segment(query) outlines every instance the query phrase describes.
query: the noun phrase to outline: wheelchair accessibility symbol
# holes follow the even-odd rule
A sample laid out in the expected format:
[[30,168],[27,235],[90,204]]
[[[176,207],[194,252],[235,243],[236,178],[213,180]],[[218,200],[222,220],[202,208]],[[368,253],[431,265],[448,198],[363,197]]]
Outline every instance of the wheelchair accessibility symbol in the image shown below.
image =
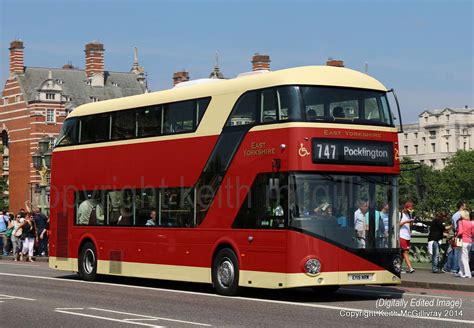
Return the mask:
[[299,148],[298,153],[300,157],[305,157],[311,154],[310,153],[304,146],[303,143],[301,143]]

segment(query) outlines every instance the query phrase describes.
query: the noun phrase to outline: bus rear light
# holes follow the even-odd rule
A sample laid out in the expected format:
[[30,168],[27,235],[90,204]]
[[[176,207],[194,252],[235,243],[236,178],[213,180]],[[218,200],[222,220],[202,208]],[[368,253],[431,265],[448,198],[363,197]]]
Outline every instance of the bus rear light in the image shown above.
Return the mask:
[[311,259],[307,260],[304,266],[305,272],[308,274],[312,275],[316,275],[320,273],[321,269],[321,264],[319,260],[315,259]]

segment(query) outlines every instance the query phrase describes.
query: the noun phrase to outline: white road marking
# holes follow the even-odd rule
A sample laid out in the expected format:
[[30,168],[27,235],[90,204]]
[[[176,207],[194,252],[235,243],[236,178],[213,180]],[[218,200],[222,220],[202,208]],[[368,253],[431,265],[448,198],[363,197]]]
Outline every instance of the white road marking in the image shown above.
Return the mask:
[[36,264],[31,264],[24,262],[26,263],[21,263],[21,262],[19,263],[0,263],[0,265],[4,265],[19,266],[36,266],[36,267],[40,265]]
[[[351,308],[332,306],[327,305],[311,304],[297,304],[290,302],[284,301],[268,300],[254,299],[250,299],[257,302],[267,302],[279,304],[292,305],[298,305],[308,307],[321,308],[326,309],[339,310],[339,311],[343,310],[353,312],[376,312],[380,310],[378,309],[373,310],[367,309],[363,309]],[[433,320],[440,321],[455,322],[466,323],[470,323],[474,324],[474,320],[464,320],[449,318],[439,318],[419,316],[406,315],[402,316],[416,319]],[[245,299],[247,298],[235,297],[241,299]]]
[[[289,305],[296,306],[328,309],[333,310],[341,310],[361,312],[368,311],[372,311],[374,310],[365,309],[349,308],[317,304],[295,303],[295,302],[271,300],[242,297],[235,297],[231,298],[219,295],[196,292],[183,291],[149,287],[127,285],[110,283],[98,282],[88,282],[80,280],[70,280],[51,277],[36,276],[4,273],[0,273],[0,275],[9,276],[30,278],[39,279],[78,283],[92,284],[112,286],[116,288],[118,286],[126,288],[140,289],[158,291],[174,293],[195,295],[220,298],[250,301]],[[474,320],[463,320],[451,318],[437,318],[417,316],[407,316],[406,317],[417,319],[431,320],[452,322],[469,323],[474,324]]]
[[[212,325],[195,322],[174,319],[161,317],[157,317],[146,315],[132,313],[113,310],[90,307],[85,309],[86,310],[90,310],[98,312],[103,312],[122,315],[139,317],[134,319],[126,318],[125,319],[119,318],[113,318],[91,314],[85,313],[73,312],[66,310],[62,308],[56,308],[55,311],[57,312],[70,314],[83,316],[87,316],[107,320],[111,320],[129,323],[131,324],[146,325],[146,326],[161,327],[154,324],[149,324],[137,322],[138,321],[159,321],[157,320],[182,323],[191,325],[204,326],[210,326]],[[81,310],[84,310],[82,307]]]
[[[36,299],[27,298],[23,297],[7,295],[3,294],[0,294],[0,299],[4,300],[17,299],[23,300],[36,301]],[[5,297],[7,298],[4,298]]]
[[130,324],[146,326],[153,327],[157,327],[164,328],[164,326],[159,326],[148,324],[137,322],[132,322],[119,319],[117,319],[106,317],[99,316],[81,313],[59,310],[56,309],[55,312],[79,316],[92,318],[110,321],[126,323]]
[[[194,295],[203,295],[211,297],[224,298],[228,298],[228,297],[215,294],[211,294],[198,292],[184,291],[150,287],[125,285],[117,283],[97,282],[89,282],[81,280],[75,280],[52,277],[37,276],[17,274],[4,273],[0,273],[0,275],[19,277],[31,278],[49,280],[57,280],[67,282],[90,284],[94,284],[112,286],[119,286],[127,288],[142,289],[147,290],[164,291],[174,293],[178,293]],[[435,295],[429,295],[409,293],[400,292],[398,293],[394,292],[382,291],[381,292],[366,290],[361,290],[346,288],[343,287],[342,289],[347,291],[354,290],[366,292],[370,293],[395,295],[399,296],[404,295],[423,297],[446,298],[451,299],[452,297],[441,296]],[[249,298],[250,301],[253,298]]]
[[127,318],[122,320],[129,321],[155,321],[159,319],[156,319],[152,318],[154,319],[140,318]]
[[[183,323],[197,325],[206,326],[210,326],[212,325],[195,322],[186,321],[174,319],[159,317],[150,316],[138,314],[136,314],[118,311],[96,308],[90,308],[88,309],[94,310],[107,312],[121,314],[127,315],[138,316],[149,319],[161,320],[168,321]],[[134,320],[138,320],[140,319],[136,319]]]

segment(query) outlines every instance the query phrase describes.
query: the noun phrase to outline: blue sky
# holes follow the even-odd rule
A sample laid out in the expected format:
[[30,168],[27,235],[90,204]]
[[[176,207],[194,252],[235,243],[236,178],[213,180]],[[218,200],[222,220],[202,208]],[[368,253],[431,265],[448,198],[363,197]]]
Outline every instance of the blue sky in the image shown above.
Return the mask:
[[221,70],[226,77],[235,77],[238,73],[250,70],[250,58],[257,52],[271,55],[271,70],[306,65],[322,65],[329,57],[344,60],[346,67],[362,71],[367,61],[370,74],[389,87],[397,90],[405,122],[415,122],[420,111],[448,107],[474,107],[474,8],[473,1],[452,0],[448,1],[356,1],[305,1],[301,0],[249,1],[210,1],[82,0],[44,0],[38,1],[0,0],[1,80],[2,85],[8,76],[8,43],[17,38],[23,39],[25,47],[25,65],[37,67],[59,67],[69,62],[80,68],[84,67],[84,44],[97,39],[105,45],[105,69],[113,71],[129,71],[133,61],[133,47],[138,46],[140,63],[147,70],[150,89],[154,91],[169,88],[173,72],[184,69],[190,73],[191,79],[207,77],[212,70],[215,51],[219,52]]

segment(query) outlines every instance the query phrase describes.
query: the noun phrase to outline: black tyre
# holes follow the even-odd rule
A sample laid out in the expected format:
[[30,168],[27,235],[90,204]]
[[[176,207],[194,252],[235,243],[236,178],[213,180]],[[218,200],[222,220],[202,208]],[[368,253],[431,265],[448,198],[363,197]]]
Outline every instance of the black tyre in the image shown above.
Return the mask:
[[88,242],[83,245],[80,252],[78,264],[79,268],[79,274],[81,278],[87,281],[92,281],[96,280],[97,274],[97,254],[96,249],[93,243]]
[[312,287],[313,290],[315,294],[320,295],[329,295],[336,292],[340,287],[340,286],[335,285],[331,285],[329,286],[322,286]]
[[225,248],[219,251],[214,258],[212,268],[212,281],[215,288],[218,294],[228,296],[236,296],[239,292],[239,266],[237,258],[234,252],[231,249]]

